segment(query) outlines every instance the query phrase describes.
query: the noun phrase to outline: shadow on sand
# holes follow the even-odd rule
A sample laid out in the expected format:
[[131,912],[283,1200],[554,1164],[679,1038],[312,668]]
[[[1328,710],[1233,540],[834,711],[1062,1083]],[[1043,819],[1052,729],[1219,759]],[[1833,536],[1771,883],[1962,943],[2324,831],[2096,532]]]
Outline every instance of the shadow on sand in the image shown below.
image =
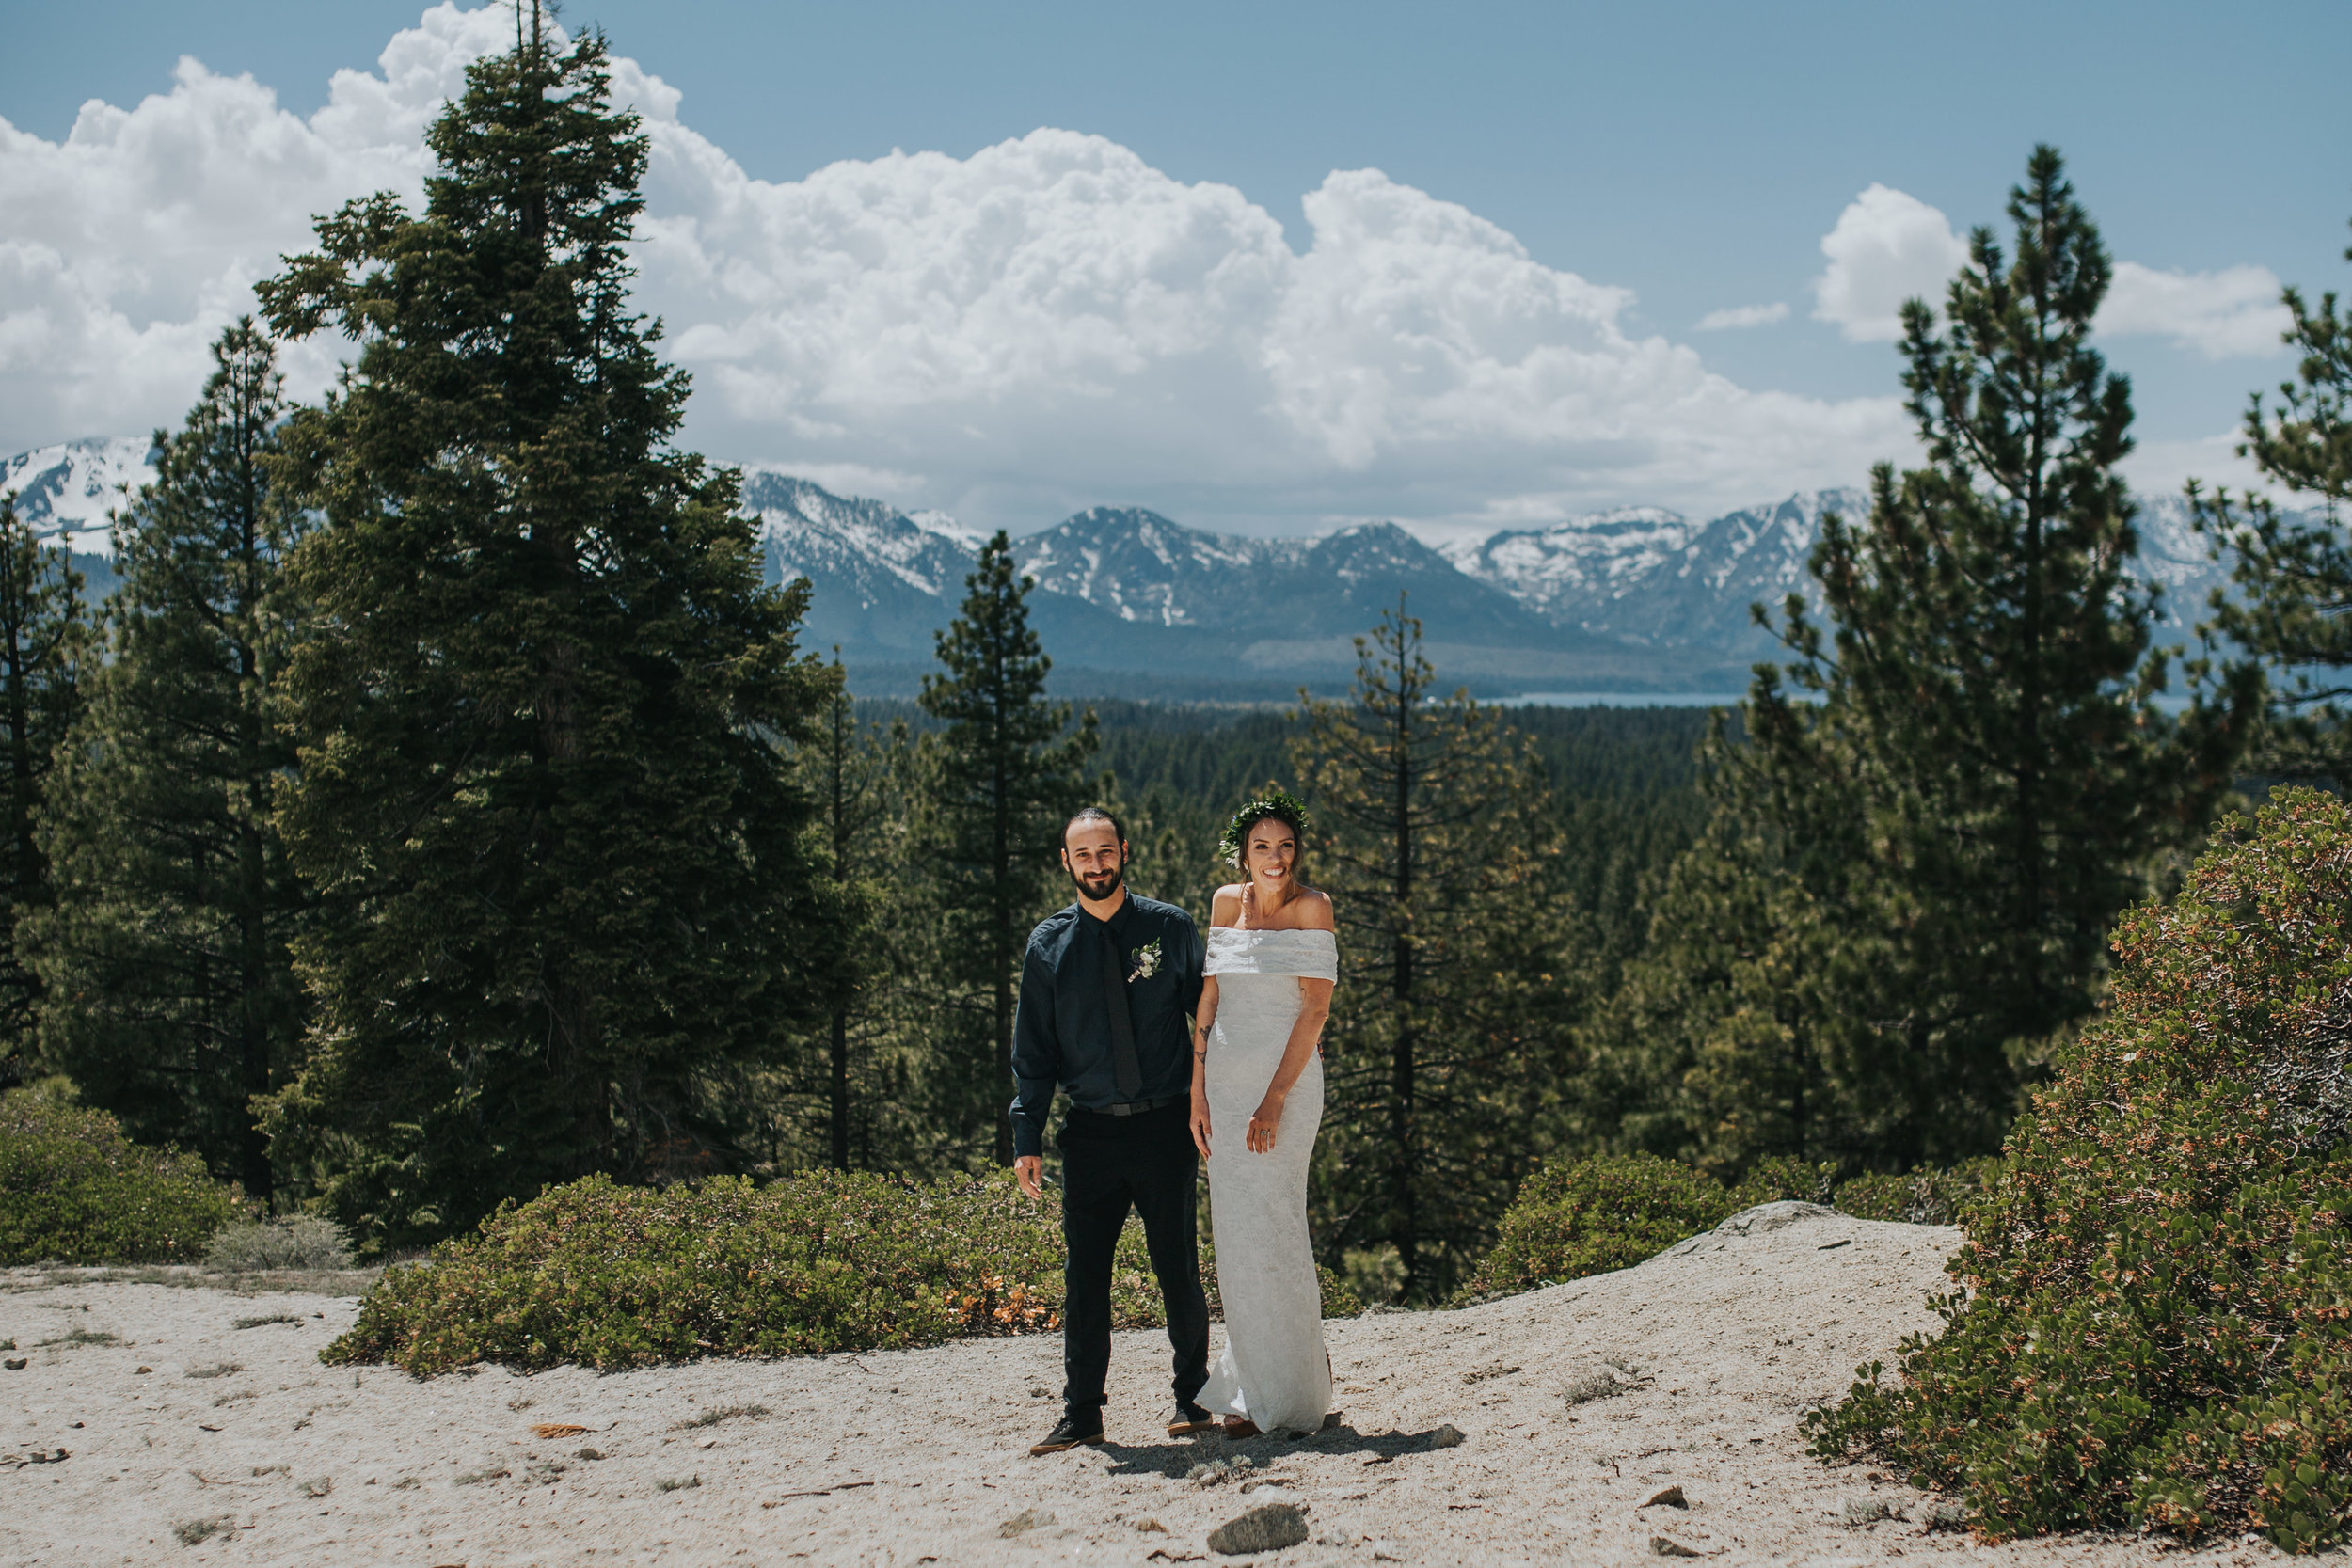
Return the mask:
[[1244,1458],[1258,1467],[1295,1454],[1366,1455],[1388,1459],[1451,1447],[1445,1426],[1415,1433],[1394,1431],[1370,1435],[1342,1423],[1301,1437],[1265,1435],[1241,1440],[1228,1439],[1220,1432],[1137,1446],[1108,1441],[1097,1449],[1112,1457],[1111,1475],[1157,1474],[1180,1480],[1199,1465]]

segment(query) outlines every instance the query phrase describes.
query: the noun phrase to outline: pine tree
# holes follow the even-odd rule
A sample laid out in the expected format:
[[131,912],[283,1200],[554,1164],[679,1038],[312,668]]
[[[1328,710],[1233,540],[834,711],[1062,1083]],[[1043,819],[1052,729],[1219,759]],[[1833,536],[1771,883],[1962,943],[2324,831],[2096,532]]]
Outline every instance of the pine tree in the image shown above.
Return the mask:
[[318,222],[319,248],[259,289],[273,324],[291,338],[334,329],[358,341],[359,356],[323,408],[296,415],[285,439],[301,499],[324,515],[289,562],[317,626],[296,650],[284,686],[302,766],[279,814],[291,855],[321,895],[321,922],[296,946],[317,1008],[309,1065],[278,1100],[277,1124],[328,1164],[333,1207],[379,1243],[404,1244],[465,1226],[504,1199],[595,1171],[645,1179],[741,1162],[710,1095],[745,1064],[776,1060],[815,1006],[830,949],[803,835],[811,812],[787,754],[823,705],[822,668],[794,650],[804,589],[763,590],[755,524],[735,515],[739,477],[673,449],[688,383],[655,354],[656,329],[629,311],[628,256],[648,150],[633,116],[613,108],[602,37],[550,43],[535,8],[515,53],[478,60],[426,139],[438,163],[421,215],[379,194]]
[[931,1113],[947,1148],[968,1150],[983,1137],[998,1164],[1010,1164],[1011,1028],[1019,967],[1031,926],[1058,904],[1066,880],[1057,862],[1062,830],[1093,784],[1086,770],[1098,743],[1091,712],[1073,729],[1071,707],[1044,696],[1049,662],[1028,623],[1025,600],[1034,581],[1017,574],[1008,535],[1000,531],[982,551],[958,617],[936,640],[943,674],[925,677],[919,703],[945,728],[926,740],[921,765],[929,817],[924,832],[941,918],[923,970],[932,996],[935,1035],[928,1055]]
[[834,689],[815,740],[803,752],[810,791],[817,803],[820,863],[832,891],[843,958],[827,978],[821,1059],[823,1117],[829,1164],[838,1171],[874,1165],[877,1124],[886,1119],[886,1103],[903,1087],[886,1041],[885,1003],[899,960],[887,911],[905,897],[889,887],[890,873],[905,865],[905,816],[897,786],[905,774],[909,749],[903,724],[886,738],[874,725],[860,725],[836,649]]
[[43,983],[24,957],[21,928],[54,902],[51,866],[38,832],[61,743],[79,713],[90,633],[81,602],[83,578],[69,565],[65,550],[41,545],[16,512],[14,491],[0,493],[0,700],[6,704],[10,821],[5,855],[0,855],[0,916],[9,942],[0,952],[0,1083],[21,1081],[32,1068]]
[[2341,514],[2352,498],[2352,311],[2340,313],[2336,293],[2324,294],[2315,309],[2292,287],[2282,295],[2293,324],[2285,338],[2300,354],[2296,379],[2280,386],[2278,409],[2266,408],[2259,393],[2250,401],[2240,454],[2251,456],[2261,472],[2291,494],[2319,501],[2322,515],[2314,520],[2284,516],[2270,497],[2188,488],[2196,522],[2219,553],[2232,557],[2235,596],[2215,592],[2212,621],[2200,630],[2233,643],[2246,656],[2225,670],[2223,680],[2242,685],[2267,669],[2270,709],[2258,764],[2269,774],[2321,782],[2340,791],[2352,777],[2352,544]]
[[1549,875],[1558,863],[1546,782],[1530,751],[1464,690],[1438,698],[1418,621],[1400,604],[1369,638],[1359,638],[1355,691],[1345,703],[1303,698],[1307,721],[1290,753],[1316,819],[1307,875],[1332,896],[1339,919],[1343,971],[1326,1042],[1326,1157],[1318,1160],[1318,1245],[1332,1261],[1351,1250],[1394,1247],[1406,1300],[1438,1299],[1468,1273],[1538,1149],[1531,1136],[1557,1070],[1581,942]]
[[2112,918],[2145,889],[2153,860],[2197,834],[2227,781],[2245,715],[2201,705],[2175,722],[2156,707],[2170,656],[2150,646],[2157,593],[2134,579],[2134,509],[2115,467],[2131,449],[2129,389],[2089,343],[2110,267],[2095,229],[2045,146],[2010,198],[2014,259],[1982,228],[1948,293],[1943,325],[1922,301],[1905,306],[1904,386],[1930,465],[1873,475],[1871,515],[1859,527],[1830,515],[1811,562],[1833,628],[1827,637],[1791,594],[1785,614],[1794,696],[1766,666],[1746,705],[1747,754],[1716,773],[1719,824],[1693,854],[1736,855],[1736,873],[1771,883],[1725,927],[1719,879],[1694,868],[1657,917],[1661,939],[1716,923],[1715,958],[1645,981],[1661,998],[1681,994],[1698,1024],[1661,1071],[1692,1098],[1687,1135],[1714,1159],[1737,1164],[1767,1152],[1899,1167],[1996,1148],[2034,1054],[2093,1006]]
[[[1863,1016],[1851,1010],[1874,965],[1886,961],[1883,934],[1848,915],[1867,901],[1867,859],[1858,852],[1851,759],[1813,728],[1817,708],[1786,703],[1751,706],[1751,716],[1795,728],[1763,748],[1735,742],[1720,714],[1700,752],[1703,787],[1713,807],[1696,839],[1669,866],[1656,899],[1646,944],[1625,965],[1617,990],[1580,1026],[1583,1069],[1562,1106],[1564,1146],[1640,1150],[1685,1160],[1729,1177],[1763,1154],[1811,1163],[1867,1148],[1908,1101],[1887,1094],[1889,1069],[1902,1065],[1875,1049]],[[1797,754],[1813,756],[1812,773],[1786,766]]]
[[275,784],[295,762],[269,707],[295,628],[280,572],[294,519],[278,502],[272,474],[277,427],[287,410],[273,344],[249,318],[229,328],[212,349],[217,368],[180,433],[155,436],[155,477],[116,523],[120,588],[110,603],[108,655],[62,756],[40,837],[53,862],[57,901],[27,931],[47,995],[41,1021],[42,1053],[143,1141],[180,1143],[266,1203],[275,1182],[258,1109],[294,1060],[306,1013],[288,942],[307,903],[272,819]]

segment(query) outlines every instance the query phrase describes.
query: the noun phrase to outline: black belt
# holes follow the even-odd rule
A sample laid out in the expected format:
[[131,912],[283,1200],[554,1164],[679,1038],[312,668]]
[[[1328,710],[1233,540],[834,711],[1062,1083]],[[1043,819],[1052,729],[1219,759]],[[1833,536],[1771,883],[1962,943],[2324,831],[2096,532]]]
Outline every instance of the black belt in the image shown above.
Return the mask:
[[1155,1099],[1111,1104],[1100,1107],[1080,1107],[1099,1114],[1119,1117],[1128,1117],[1158,1110],[1177,1103],[1186,1099],[1186,1095],[1170,1095]]

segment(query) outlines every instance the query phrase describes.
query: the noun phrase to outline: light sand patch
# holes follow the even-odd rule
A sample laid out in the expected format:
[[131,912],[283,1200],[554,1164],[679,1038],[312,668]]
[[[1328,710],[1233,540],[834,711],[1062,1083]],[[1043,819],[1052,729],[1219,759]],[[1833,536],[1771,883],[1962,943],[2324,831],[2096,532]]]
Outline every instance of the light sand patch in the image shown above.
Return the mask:
[[[526,1379],[497,1368],[420,1383],[391,1370],[322,1367],[316,1352],[353,1321],[354,1299],[19,1275],[0,1295],[0,1337],[28,1347],[29,1367],[0,1378],[0,1562],[70,1565],[178,1563],[992,1563],[1211,1561],[1209,1533],[1263,1503],[1303,1505],[1309,1541],[1247,1560],[1263,1563],[1658,1563],[1657,1539],[1720,1562],[2251,1562],[2279,1556],[2265,1545],[2183,1553],[2133,1538],[2070,1538],[1987,1549],[1952,1531],[1924,1532],[1924,1498],[1863,1466],[1830,1469],[1804,1455],[1797,1418],[1930,1317],[1955,1231],[1813,1216],[1767,1233],[1712,1233],[1636,1268],[1452,1313],[1390,1313],[1327,1325],[1345,1426],[1308,1442],[1166,1438],[1167,1347],[1155,1332],[1117,1337],[1106,1446],[1038,1460],[1025,1452],[1057,1414],[1059,1342],[1044,1336],[791,1361],[702,1363],[604,1376],[570,1367]],[[1571,1405],[1563,1390],[1608,1373],[1618,1391]],[[1677,1486],[1685,1506],[1647,1500]]]

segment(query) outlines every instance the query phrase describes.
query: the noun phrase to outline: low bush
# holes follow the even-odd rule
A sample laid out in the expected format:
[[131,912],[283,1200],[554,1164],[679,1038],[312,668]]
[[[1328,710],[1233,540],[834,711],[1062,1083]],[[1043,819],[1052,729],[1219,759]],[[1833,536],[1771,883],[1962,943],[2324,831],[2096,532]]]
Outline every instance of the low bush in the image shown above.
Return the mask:
[[1939,1226],[1956,1224],[1965,1204],[1982,1193],[2000,1162],[1988,1156],[1945,1171],[1921,1166],[1905,1175],[1869,1173],[1855,1177],[1837,1184],[1834,1203],[1839,1211],[1862,1219]]
[[1715,1179],[1691,1167],[1649,1154],[1593,1157],[1542,1168],[1525,1180],[1499,1226],[1498,1241],[1453,1300],[1461,1305],[1631,1266],[1729,1216],[1738,1207],[1732,1193]]
[[1905,1176],[1864,1174],[1839,1182],[1834,1164],[1810,1164],[1784,1157],[1767,1158],[1731,1185],[1685,1164],[1646,1154],[1596,1156],[1540,1169],[1524,1182],[1500,1224],[1497,1243],[1448,1305],[1460,1307],[1637,1264],[1746,1209],[1782,1199],[1823,1203],[1861,1218],[1919,1224],[1950,1224],[1961,1203],[1980,1188],[1994,1161],[1979,1161],[1947,1172],[1923,1168]]
[[236,1222],[223,1227],[209,1243],[204,1261],[215,1269],[231,1272],[291,1271],[339,1271],[353,1268],[353,1252],[348,1235],[334,1223],[311,1215],[254,1222]]
[[1803,1166],[1777,1166],[1748,1187],[1726,1187],[1704,1171],[1650,1154],[1599,1154],[1558,1166],[1545,1166],[1520,1183],[1490,1250],[1451,1302],[1457,1307],[1630,1267],[1730,1218],[1741,1209],[1795,1195],[1787,1178]]
[[1902,1343],[1894,1376],[1870,1364],[1844,1401],[1807,1418],[1815,1450],[1826,1458],[1868,1451],[1905,1468],[1916,1484],[1963,1492],[1979,1532],[1994,1539],[2073,1528],[2155,1528],[2192,1538],[2253,1529],[2288,1551],[2312,1551],[2343,1540],[2352,1513],[2352,1265],[2345,1260],[2352,1177],[2352,816],[2331,796],[2291,789],[2254,820],[2227,824],[2171,907],[2136,910],[2121,926],[2110,998],[2012,1131],[1994,1181],[1962,1214],[1968,1239],[1949,1267],[1961,1287],[1937,1304],[1945,1328]]
[[[623,1187],[598,1176],[549,1190],[528,1204],[501,1207],[471,1235],[440,1244],[426,1263],[391,1267],[363,1300],[356,1325],[322,1354],[329,1363],[391,1363],[421,1377],[485,1360],[534,1370],[568,1362],[604,1369],[714,1355],[777,1356],[925,1345],[960,1338],[1057,1329],[1064,1254],[1055,1205],[1021,1197],[1009,1176],[915,1182],[873,1174],[818,1172],[761,1186],[736,1177],[660,1189]],[[1114,1322],[1122,1328],[1161,1324],[1161,1300],[1136,1224],[1120,1242],[1113,1277]],[[1337,1315],[1360,1308],[1327,1275],[1325,1310]],[[1215,1305],[1214,1261],[1203,1253],[1204,1276]]]
[[133,1144],[110,1115],[74,1105],[55,1092],[20,1088],[0,1096],[0,1265],[184,1262],[196,1260],[217,1231],[243,1212],[237,1190],[211,1180],[199,1157]]

